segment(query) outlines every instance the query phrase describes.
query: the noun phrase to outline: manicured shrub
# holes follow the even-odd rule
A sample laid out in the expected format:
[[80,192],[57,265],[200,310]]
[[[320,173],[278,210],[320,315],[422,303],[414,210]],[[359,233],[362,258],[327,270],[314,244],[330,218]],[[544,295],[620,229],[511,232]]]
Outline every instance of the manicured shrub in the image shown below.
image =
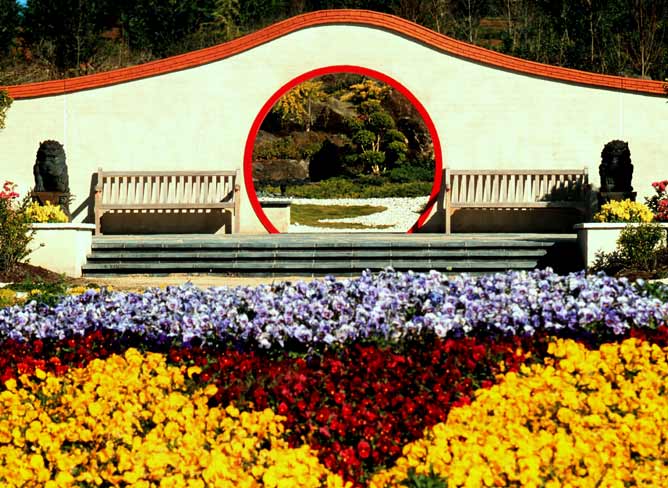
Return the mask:
[[295,144],[291,137],[283,137],[262,142],[255,147],[253,157],[257,160],[280,159],[298,159],[300,156],[299,148]]
[[413,166],[409,164],[403,164],[393,169],[387,174],[390,181],[398,183],[407,182],[414,182],[418,181],[423,182],[433,182],[433,168],[427,168],[420,166]]
[[666,245],[666,230],[656,224],[644,223],[625,227],[622,231],[617,241],[616,249],[611,252],[598,252],[590,271],[595,272],[602,271],[610,275],[625,274],[643,272],[658,272],[659,264],[668,265],[668,249]]
[[620,252],[623,259],[627,262],[629,267],[645,271],[649,271],[656,268],[657,259],[658,257],[657,252],[661,246],[665,244],[666,231],[658,225],[654,224],[641,224],[637,226],[627,226],[621,233],[617,243]]

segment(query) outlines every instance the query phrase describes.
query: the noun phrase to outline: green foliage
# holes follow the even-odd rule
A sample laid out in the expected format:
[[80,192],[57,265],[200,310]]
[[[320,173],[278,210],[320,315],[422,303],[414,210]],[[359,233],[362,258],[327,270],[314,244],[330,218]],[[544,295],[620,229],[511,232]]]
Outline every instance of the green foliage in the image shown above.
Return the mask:
[[203,23],[200,27],[200,31],[207,34],[205,38],[209,38],[211,42],[206,42],[205,45],[217,42],[222,42],[232,39],[240,34],[240,30],[237,24],[237,20],[239,16],[239,0],[215,0],[211,16],[211,20]]
[[293,139],[289,137],[285,137],[264,142],[255,146],[254,151],[254,159],[258,160],[279,159],[296,159],[300,157],[299,149],[295,144]]
[[617,242],[618,248],[622,257],[632,268],[646,271],[650,271],[656,268],[657,260],[657,252],[659,247],[665,239],[666,235],[665,230],[660,226],[656,224],[640,224],[637,226],[627,226],[622,232]]
[[389,144],[393,142],[400,142],[406,144],[407,140],[406,136],[398,129],[391,129],[386,132],[385,137],[385,143]]
[[239,23],[247,29],[253,30],[255,28],[270,24],[282,18],[287,17],[290,13],[287,0],[244,0],[240,2],[239,15]]
[[404,164],[390,170],[387,176],[390,181],[399,183],[402,182],[412,182],[416,181],[433,183],[433,169],[420,166],[415,166],[408,164]]
[[[360,8],[397,15],[446,35],[534,61],[602,73],[663,79],[668,78],[668,2],[646,0],[631,2],[627,0],[594,1],[588,0],[464,0],[419,2],[414,0],[300,0],[169,0],[28,0],[25,8],[19,8],[16,0],[0,0],[0,57],[15,43],[17,31],[21,33],[21,44],[37,59],[41,53],[50,60],[36,69],[35,59],[15,59],[24,69],[12,69],[7,84],[35,81],[93,70],[114,68],[212,45],[256,30],[292,15],[329,8]],[[351,93],[349,100],[357,104],[370,99],[384,99],[387,94],[373,86],[374,81],[359,77],[350,79],[342,93]],[[101,34],[117,28],[120,39],[104,40]],[[119,44],[113,55],[105,56],[104,45]]]
[[354,133],[363,129],[364,129],[364,123],[362,119],[355,117],[350,117],[346,120],[346,124],[348,128],[348,130],[352,133]]
[[361,164],[366,172],[371,174],[378,175],[382,173],[386,157],[384,152],[372,150],[367,150],[358,155],[358,159]]
[[363,150],[370,149],[373,145],[376,139],[376,135],[369,130],[361,129],[354,133],[352,137],[352,142],[360,146]]
[[68,70],[74,70],[74,74],[78,74],[81,67],[89,64],[93,57],[101,41],[100,34],[105,26],[105,18],[107,11],[107,0],[91,0],[84,2],[77,0],[28,0],[25,10],[23,22],[24,26],[24,35],[30,44],[48,43],[52,48],[53,56],[50,60],[62,74],[69,74]]
[[447,488],[448,486],[447,480],[444,479],[434,472],[432,467],[430,470],[429,474],[417,474],[415,468],[411,467],[407,473],[407,478],[400,483],[401,486],[412,488]]
[[[215,31],[225,30],[229,32],[234,21],[235,6],[233,2],[222,2],[194,0],[167,1],[155,0],[126,0],[116,4],[115,10],[121,21],[126,34],[128,42],[132,48],[145,50],[157,57],[163,57],[204,46],[193,46],[190,42],[195,35],[202,33],[202,27]],[[214,38],[214,42],[219,42],[223,40]]]
[[658,262],[664,262],[668,257],[668,251],[665,246],[666,232],[660,225],[643,223],[633,226],[627,226],[621,233],[617,241],[617,248],[611,253],[598,252],[591,268],[592,272],[603,271],[611,275],[629,272],[656,272]]
[[40,279],[27,278],[21,282],[8,285],[9,289],[19,292],[24,292],[29,294],[27,298],[28,301],[34,301],[50,306],[58,304],[67,293],[67,286],[64,275],[60,280],[53,282],[46,282]]
[[6,54],[14,43],[14,39],[18,31],[20,19],[19,14],[19,6],[15,0],[0,0],[0,55]]
[[668,284],[657,281],[643,281],[635,283],[635,286],[641,290],[639,291],[644,291],[649,296],[656,298],[665,303],[668,303]]
[[395,127],[395,123],[393,119],[390,114],[382,110],[378,110],[369,114],[368,120],[366,124],[369,129],[377,133],[381,133],[384,137],[386,131]]
[[[393,166],[404,162],[408,153],[407,138],[397,129],[394,118],[382,106],[381,101],[377,98],[366,99],[372,95],[363,91],[363,96],[355,94],[354,87],[359,85],[353,85],[348,98],[358,101],[363,100],[358,106],[359,116],[348,120],[348,126],[352,133],[352,144],[349,148],[349,154],[344,158],[350,174],[356,174],[361,173],[379,175],[384,173]],[[383,90],[382,93],[387,93],[390,88],[372,80],[366,80],[373,82],[373,87],[381,88],[385,86],[388,90]]]
[[[361,178],[354,180],[342,177],[337,177],[302,185],[287,186],[285,195],[290,197],[319,199],[334,198],[376,198],[399,197],[416,197],[430,195],[432,182],[414,181],[415,182],[393,183],[388,181],[384,178],[378,179],[371,179]],[[263,192],[268,195],[281,195],[280,190],[276,187],[268,186],[263,188]]]
[[5,128],[6,115],[8,110],[13,103],[13,99],[11,98],[6,90],[0,90],[0,129]]
[[317,152],[321,150],[323,143],[316,140],[298,141],[293,135],[285,137],[267,140],[255,145],[253,156],[254,160],[289,159],[308,159],[314,156]]
[[30,253],[29,246],[35,232],[30,229],[30,223],[26,215],[27,208],[30,203],[30,197],[26,196],[22,201],[16,202],[12,199],[0,198],[0,271],[12,272],[18,264],[24,261]]
[[602,271],[611,276],[615,276],[627,269],[628,264],[626,260],[619,250],[617,249],[611,252],[607,252],[600,251],[596,253],[594,261],[589,269],[589,271],[594,273]]
[[395,140],[386,144],[386,154],[388,163],[392,165],[401,165],[406,161],[406,157],[408,152],[408,146],[404,142]]

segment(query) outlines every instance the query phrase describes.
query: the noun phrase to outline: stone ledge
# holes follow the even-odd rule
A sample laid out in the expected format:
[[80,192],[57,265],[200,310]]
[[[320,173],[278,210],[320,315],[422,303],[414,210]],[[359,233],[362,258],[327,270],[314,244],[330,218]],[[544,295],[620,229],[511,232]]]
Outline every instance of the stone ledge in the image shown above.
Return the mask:
[[[601,223],[582,223],[574,225],[574,230],[576,231],[584,263],[586,268],[590,268],[596,260],[596,255],[600,252],[608,253],[614,251],[617,245],[617,241],[623,229],[628,226],[635,227],[641,224],[636,223],[611,223],[607,222]],[[668,223],[657,223],[662,227],[668,231]]]
[[94,224],[62,223],[37,223],[30,226],[35,232],[29,247],[31,251],[27,261],[33,265],[42,267],[57,273],[62,273],[71,277],[82,277],[82,267],[86,262],[87,256],[91,253],[92,245],[92,235],[95,228]]
[[35,230],[88,230],[95,231],[95,224],[64,223],[34,223],[30,226]]

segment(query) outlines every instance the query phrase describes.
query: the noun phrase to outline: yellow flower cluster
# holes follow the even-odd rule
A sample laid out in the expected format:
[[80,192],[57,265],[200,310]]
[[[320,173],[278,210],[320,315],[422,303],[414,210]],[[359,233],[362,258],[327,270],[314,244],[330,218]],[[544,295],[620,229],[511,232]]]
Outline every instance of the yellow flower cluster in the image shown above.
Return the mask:
[[653,222],[654,215],[650,209],[644,204],[627,199],[622,201],[612,201],[602,205],[600,211],[593,216],[593,220],[597,222],[625,222],[646,223]]
[[0,308],[10,306],[15,304],[17,300],[16,294],[13,290],[5,288],[0,288]]
[[513,486],[554,488],[560,486],[581,487],[668,486],[668,386],[668,349],[630,338],[620,344],[610,344],[593,351],[571,340],[554,340],[549,349],[551,356],[545,364],[525,367],[518,373],[507,373],[502,383],[476,393],[476,399],[471,405],[452,410],[446,422],[425,431],[425,437],[404,447],[403,454],[394,467],[379,473],[372,480],[370,487],[398,486],[412,466],[418,473],[428,473],[430,468],[447,480],[450,487]]
[[217,389],[211,385],[190,395],[186,386],[188,377],[198,372],[196,367],[167,367],[165,356],[158,354],[143,354],[131,348],[124,355],[91,362],[86,368],[72,370],[62,377],[51,376],[39,370],[31,377],[25,376],[6,382],[6,390],[0,393],[0,485],[4,487],[37,486],[53,488],[89,485],[148,487],[166,486],[171,487],[344,487],[343,481],[326,470],[308,447],[290,448],[284,439],[283,419],[268,409],[260,412],[241,412],[232,406],[222,409],[208,407],[207,402]]
[[39,223],[63,223],[68,222],[68,218],[61,208],[48,202],[44,206],[36,202],[32,202],[26,209],[26,216],[30,222]]

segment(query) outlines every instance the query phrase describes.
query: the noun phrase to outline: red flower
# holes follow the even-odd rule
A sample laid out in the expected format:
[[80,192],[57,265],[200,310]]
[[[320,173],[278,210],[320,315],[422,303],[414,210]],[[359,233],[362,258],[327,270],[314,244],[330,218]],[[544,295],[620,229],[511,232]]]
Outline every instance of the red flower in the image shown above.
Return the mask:
[[371,452],[371,445],[365,440],[360,440],[357,445],[357,451],[360,459],[366,459],[370,456]]

